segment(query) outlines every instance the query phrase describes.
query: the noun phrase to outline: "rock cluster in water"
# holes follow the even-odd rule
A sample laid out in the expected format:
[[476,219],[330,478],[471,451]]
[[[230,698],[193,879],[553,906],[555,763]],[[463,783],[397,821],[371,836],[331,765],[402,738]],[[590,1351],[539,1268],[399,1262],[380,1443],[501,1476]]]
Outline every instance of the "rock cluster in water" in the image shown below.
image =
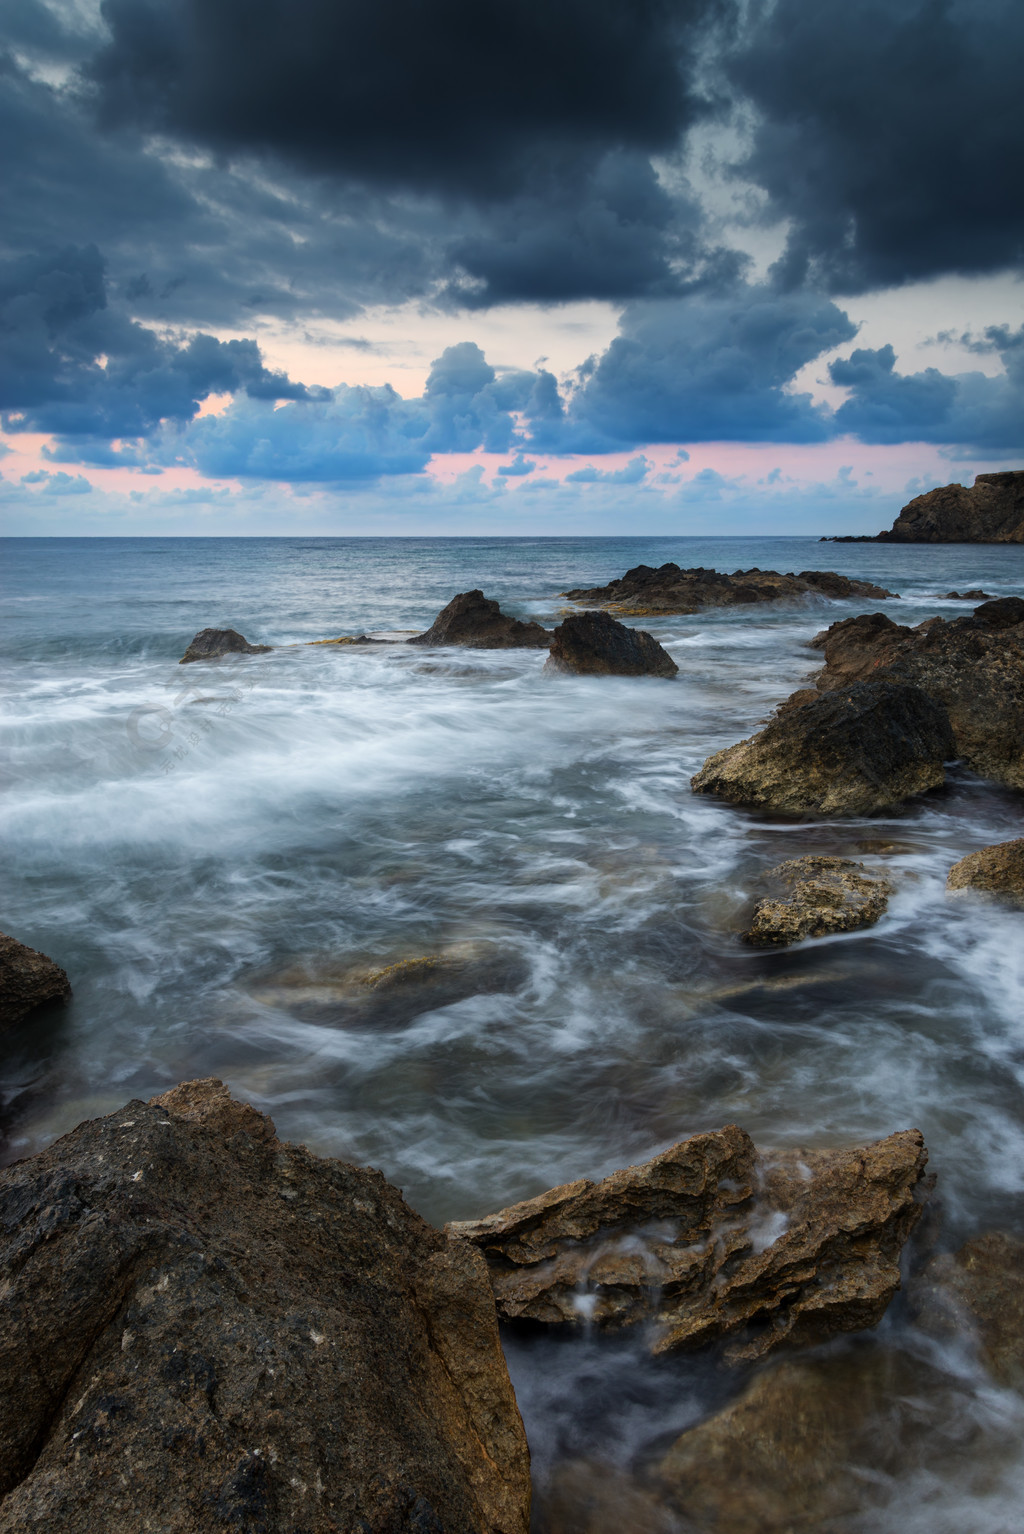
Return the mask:
[[764,877],[781,888],[783,893],[759,900],[744,939],[753,946],[782,946],[810,937],[860,929],[874,924],[885,911],[893,886],[887,879],[866,869],[864,864],[835,856],[810,855],[778,864]]
[[321,1159],[277,1139],[270,1119],[232,1100],[219,1081],[194,1082],[83,1125],[40,1155],[0,1172],[3,1304],[0,1318],[0,1527],[3,1534],[49,1529],[71,1534],[136,1534],[141,1529],[278,1531],[527,1534],[530,1502],[529,1451],[503,1358],[485,1262],[472,1245],[447,1237],[415,1215],[379,1173]]
[[572,589],[562,594],[572,601],[610,605],[628,615],[645,615],[662,613],[687,614],[707,608],[758,603],[815,594],[832,599],[864,598],[875,600],[890,598],[896,594],[867,581],[852,579],[830,571],[806,571],[796,574],[754,569],[727,574],[700,567],[685,569],[670,561],[659,568],[640,565],[602,587]]
[[67,973],[46,955],[0,932],[0,1030],[14,1025],[42,1005],[52,1002],[68,1000],[72,993]]
[[603,611],[586,611],[568,616],[554,631],[544,671],[565,672],[581,675],[655,676],[669,678],[677,674],[678,666],[664,648],[646,631],[628,628]]
[[877,1324],[900,1284],[899,1253],[921,1215],[927,1154],[918,1131],[904,1131],[857,1150],[791,1151],[759,1155],[744,1130],[734,1126],[686,1139],[643,1165],[626,1168],[596,1184],[582,1178],[477,1221],[450,1224],[447,1232],[476,1244],[487,1258],[499,1314],[506,1320],[613,1327],[649,1322],[654,1353],[727,1341],[726,1357],[731,1363],[761,1357],[781,1345],[802,1345]]
[[890,530],[874,535],[835,537],[821,541],[848,542],[951,542],[1024,543],[1024,469],[978,474],[973,486],[968,488],[956,483],[934,489],[913,499],[899,513]]
[[230,654],[242,654],[249,655],[269,652],[273,647],[266,645],[254,645],[249,642],[239,633],[232,629],[206,628],[195,635],[179,663],[184,664],[198,661],[215,659]]

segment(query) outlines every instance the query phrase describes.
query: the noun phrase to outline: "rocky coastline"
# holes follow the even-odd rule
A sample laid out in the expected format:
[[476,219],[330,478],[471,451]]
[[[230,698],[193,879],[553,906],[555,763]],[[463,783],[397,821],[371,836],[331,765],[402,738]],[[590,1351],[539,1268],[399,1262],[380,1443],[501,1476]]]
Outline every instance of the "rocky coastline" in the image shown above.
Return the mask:
[[901,509],[889,530],[873,535],[846,535],[823,538],[823,542],[961,543],[1024,543],[1024,469],[978,474],[971,488],[955,483],[934,489],[914,498]]

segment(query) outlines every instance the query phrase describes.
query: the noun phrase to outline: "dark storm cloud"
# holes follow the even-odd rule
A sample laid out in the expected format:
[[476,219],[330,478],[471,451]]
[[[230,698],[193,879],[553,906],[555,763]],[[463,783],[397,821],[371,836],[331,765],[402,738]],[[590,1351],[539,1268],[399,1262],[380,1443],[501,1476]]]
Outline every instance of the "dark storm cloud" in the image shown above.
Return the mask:
[[838,292],[851,292],[949,272],[983,273],[1019,263],[1024,255],[1024,116],[1019,101],[1024,66],[1024,9],[1017,0],[847,0],[842,4],[812,4],[807,0],[755,0],[748,29],[727,65],[733,83],[758,113],[752,150],[740,170],[770,194],[772,214],[793,220],[789,244],[778,275],[790,285],[813,279]]

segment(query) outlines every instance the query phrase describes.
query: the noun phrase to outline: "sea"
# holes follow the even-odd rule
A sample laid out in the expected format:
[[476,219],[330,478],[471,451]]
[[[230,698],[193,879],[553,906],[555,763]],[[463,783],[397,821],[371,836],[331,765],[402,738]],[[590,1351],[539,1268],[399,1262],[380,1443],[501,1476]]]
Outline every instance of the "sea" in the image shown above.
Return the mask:
[[[1022,797],[953,766],[946,787],[891,813],[858,820],[781,820],[692,794],[689,780],[709,754],[750,734],[821,662],[808,642],[831,621],[876,609],[905,624],[972,611],[949,590],[1024,596],[1024,547],[820,543],[812,538],[156,538],[7,539],[2,546],[4,930],[55,958],[70,974],[75,996],[6,1036],[0,1074],[4,1159],[26,1157],[83,1121],[191,1078],[217,1076],[314,1152],[379,1167],[430,1222],[476,1217],[579,1176],[597,1178],[697,1132],[737,1122],[763,1147],[857,1145],[912,1126],[923,1132],[937,1181],[929,1240],[942,1251],[990,1229],[1024,1236],[1024,934],[1021,914],[944,893],[948,867],[973,849],[1022,834]],[[455,593],[478,587],[510,613],[554,624],[569,605],[561,593],[666,561],[718,569],[838,569],[900,593],[885,603],[818,598],[641,620],[679,664],[675,680],[550,676],[542,652],[312,644],[364,633],[399,641],[426,628]],[[941,1372],[943,1386],[912,1404],[927,1429],[896,1470],[866,1472],[864,1534],[1008,1534],[1024,1525],[1024,1400],[982,1371],[968,1336],[935,1342],[899,1296],[867,1346],[903,1348]],[[506,1351],[530,1438],[540,1502],[566,1460],[585,1459],[633,1476],[737,1387],[695,1360],[650,1361],[640,1338],[508,1336]],[[772,952],[750,950],[739,936],[766,871],[783,859],[819,852],[857,858],[893,878],[897,892],[877,927]],[[498,985],[396,1016],[332,1005],[353,974],[447,952],[488,957]],[[235,628],[269,653],[180,667],[190,638],[206,626]]]

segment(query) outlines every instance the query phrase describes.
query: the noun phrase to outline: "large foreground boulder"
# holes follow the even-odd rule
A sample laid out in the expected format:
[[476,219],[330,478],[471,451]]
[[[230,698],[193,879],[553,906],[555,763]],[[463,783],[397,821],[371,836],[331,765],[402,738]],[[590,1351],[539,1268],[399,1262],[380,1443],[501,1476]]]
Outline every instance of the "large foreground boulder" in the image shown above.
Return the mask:
[[485,597],[480,589],[456,595],[441,612],[427,631],[407,640],[409,644],[427,646],[465,646],[489,649],[528,648],[547,649],[552,635],[535,621],[524,622],[502,613],[498,602]]
[[726,1358],[733,1362],[759,1357],[782,1345],[802,1345],[877,1324],[900,1284],[899,1253],[920,1215],[926,1152],[918,1131],[904,1131],[860,1149],[792,1151],[758,1155],[748,1135],[736,1125],[687,1139],[643,1165],[626,1168],[595,1184],[582,1178],[477,1221],[451,1224],[447,1231],[477,1244],[487,1257],[499,1314],[507,1320],[616,1327],[647,1321],[656,1353],[729,1339]]
[[787,814],[862,815],[888,809],[944,783],[944,762],[955,755],[952,732],[944,709],[918,688],[889,682],[862,682],[836,693],[801,695],[801,702],[780,712],[761,732],[710,757],[690,782],[694,792],[713,794],[730,801]]
[[471,1245],[446,1237],[415,1215],[379,1173],[323,1159],[277,1139],[270,1119],[232,1100],[219,1081],[194,1082],[80,1127],[43,1153],[0,1173],[3,1305],[0,1317],[0,1530],[5,1534],[136,1534],[140,1531],[343,1534],[526,1534],[529,1520],[528,1450],[501,1351],[485,1265]]
[[207,628],[196,634],[179,663],[184,664],[198,661],[215,659],[231,654],[242,654],[249,655],[269,652],[273,647],[266,645],[252,645],[239,633],[232,629]]
[[654,676],[668,678],[677,674],[678,667],[671,657],[648,632],[629,628],[602,611],[589,611],[568,616],[554,631],[545,671],[589,675]]
[[813,641],[824,652],[825,666],[815,679],[819,691],[845,689],[852,682],[865,679],[885,679],[918,687],[946,709],[953,730],[957,755],[978,773],[1019,789],[1024,788],[1024,600],[1006,597],[979,604],[972,615],[946,622],[935,617],[912,629],[892,623],[881,614],[865,615],[833,625]]
[[974,890],[1015,907],[1024,909],[1024,837],[986,847],[967,855],[951,868],[947,877],[947,888],[951,891]]
[[562,594],[573,601],[607,606],[626,615],[689,614],[708,608],[752,604],[817,595],[832,599],[864,598],[874,600],[889,598],[895,594],[870,582],[852,579],[830,571],[805,571],[798,574],[753,569],[726,574],[703,566],[684,570],[672,561],[660,567],[636,566],[603,587],[571,589]]
[[67,973],[46,955],[0,932],[0,1030],[15,1024],[38,1007],[51,1002],[68,1000],[72,993]]
[[875,924],[886,909],[893,885],[879,874],[869,871],[862,863],[829,855],[811,855],[784,862],[769,871],[765,879],[781,887],[782,894],[759,900],[744,938],[750,945],[764,947],[787,945],[804,939],[860,929]]

